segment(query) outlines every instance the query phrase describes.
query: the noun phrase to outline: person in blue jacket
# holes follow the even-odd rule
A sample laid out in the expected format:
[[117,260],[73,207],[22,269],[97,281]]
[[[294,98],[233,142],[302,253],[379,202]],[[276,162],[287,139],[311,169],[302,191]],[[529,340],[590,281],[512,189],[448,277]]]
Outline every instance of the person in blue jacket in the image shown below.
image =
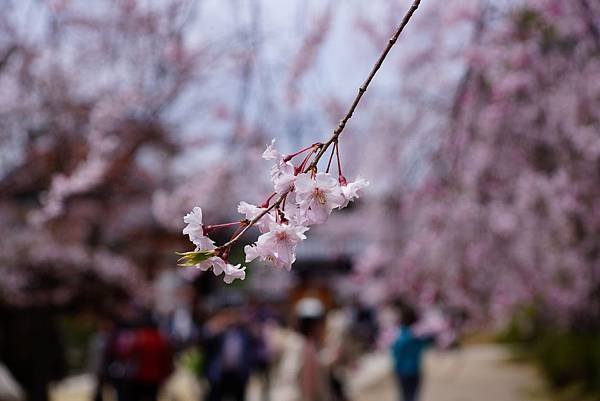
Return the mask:
[[422,377],[421,365],[424,351],[432,344],[432,337],[419,337],[415,336],[411,327],[418,321],[417,316],[414,309],[405,305],[399,306],[400,312],[400,327],[396,338],[392,346],[392,354],[395,372],[402,396],[403,401],[417,401]]

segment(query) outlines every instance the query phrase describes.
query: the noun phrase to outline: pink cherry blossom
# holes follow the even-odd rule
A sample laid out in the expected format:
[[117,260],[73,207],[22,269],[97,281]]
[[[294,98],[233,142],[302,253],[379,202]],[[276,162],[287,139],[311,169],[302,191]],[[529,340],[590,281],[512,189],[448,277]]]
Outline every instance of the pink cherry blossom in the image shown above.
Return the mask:
[[248,245],[244,249],[246,256],[246,262],[250,262],[259,257],[262,261],[269,261],[277,267],[284,268],[289,271],[296,258],[295,254],[295,250],[298,243],[307,238],[304,234],[308,229],[308,227],[273,223],[270,227],[270,231],[261,235],[253,246]]
[[202,219],[202,211],[200,207],[194,207],[192,211],[184,216],[184,222],[188,224],[183,228],[183,234],[189,236],[191,242],[192,242],[197,246],[196,250],[207,250],[215,248],[214,243],[210,238],[204,235]]
[[368,181],[361,177],[357,177],[355,181],[348,183],[344,185],[341,185],[341,189],[342,195],[344,199],[344,203],[339,208],[344,208],[351,202],[358,198],[359,198],[360,193],[363,189],[369,185]]
[[244,280],[246,276],[246,267],[241,267],[241,264],[236,265],[226,264],[224,270],[224,283],[231,284],[235,279]]
[[275,145],[276,139],[272,139],[271,143],[267,146],[266,150],[262,153],[262,158],[266,160],[277,160],[281,158],[282,156],[279,151],[275,148]]
[[[261,207],[260,207],[241,201],[238,206],[238,213],[245,215],[246,220],[252,220],[262,212],[266,209]],[[276,222],[272,214],[268,213],[257,221],[256,225],[261,233],[266,233],[269,229],[269,224]]]
[[238,264],[239,265],[234,266],[226,262],[220,257],[214,256],[194,266],[202,271],[207,271],[212,269],[215,276],[220,276],[218,275],[224,274],[223,279],[225,283],[230,284],[236,279],[245,280],[245,271],[246,267],[242,267]]
[[207,271],[212,268],[213,273],[218,276],[224,272],[226,267],[226,262],[222,258],[217,256],[214,256],[194,266],[195,267],[203,271]]
[[294,165],[292,163],[283,161],[283,159],[280,159],[277,164],[274,165],[271,170],[271,180],[274,186],[274,191],[279,195],[281,195],[292,190],[294,186],[296,178]]
[[342,206],[345,201],[338,180],[334,178],[331,174],[320,172],[313,178],[310,173],[304,173],[297,176],[295,187],[297,202],[302,212],[306,218],[307,224],[320,224],[326,221],[333,209]]
[[295,178],[295,167],[291,162],[284,160],[284,156],[275,148],[275,140],[274,138],[263,153],[262,158],[266,160],[276,160],[276,163],[272,167],[270,173],[270,177],[274,187],[275,192],[279,195],[281,195],[293,189]]
[[306,225],[307,220],[296,201],[296,191],[288,192],[286,202],[283,209],[285,218],[292,224],[301,226]]
[[199,231],[203,231],[203,222],[202,211],[200,207],[194,207],[191,212],[185,215],[183,219],[187,226],[183,230],[183,234],[188,234]]

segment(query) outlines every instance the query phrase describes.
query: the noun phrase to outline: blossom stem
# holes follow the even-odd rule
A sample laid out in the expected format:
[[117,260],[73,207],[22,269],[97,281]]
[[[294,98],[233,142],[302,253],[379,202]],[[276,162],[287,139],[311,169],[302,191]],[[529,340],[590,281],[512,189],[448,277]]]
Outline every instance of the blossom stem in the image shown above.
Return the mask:
[[270,206],[257,215],[246,224],[244,228],[229,241],[216,249],[224,249],[230,246],[238,240],[248,229],[254,225],[263,217],[268,213],[275,208],[280,205],[283,200],[285,195],[290,191],[288,190],[282,195]]
[[318,163],[331,144],[334,143],[343,131],[348,121],[352,116],[357,106],[372,80],[380,68],[383,62],[396,42],[398,38],[421,3],[421,0],[414,0],[411,6],[404,16],[400,24],[392,37],[388,40],[388,44],[384,49],[379,58],[370,72],[367,78],[358,90],[358,92],[345,116],[340,120],[333,132],[331,137],[323,144],[311,164],[307,167],[305,172],[316,169]]
[[283,213],[283,210],[285,210],[285,208],[287,197],[288,194],[286,194],[282,202],[282,205],[280,209],[277,209]]
[[311,152],[306,156],[296,170],[295,175],[299,174],[299,173],[304,171],[306,165],[314,153],[317,151],[318,147],[313,147]]
[[[326,171],[326,173],[329,173],[332,161],[334,154],[334,149],[332,149],[332,151],[328,160]],[[337,144],[333,146],[337,146]]]
[[228,261],[230,250],[230,246],[226,248],[225,248],[220,256],[220,258],[224,260],[225,262],[229,262]]
[[246,220],[242,220],[242,221],[233,222],[220,224],[210,225],[205,225],[203,228],[204,233],[206,234],[216,229],[224,228],[239,225],[243,225],[247,222]]
[[334,144],[334,149],[336,153],[337,164],[338,168],[338,175],[340,176],[344,175],[342,173],[341,162],[339,152],[339,144],[337,140],[336,140]]
[[294,153],[288,155],[283,158],[284,162],[288,162],[289,161],[294,157],[303,153],[309,150],[319,146],[322,145],[319,143],[315,143],[298,151]]
[[[391,38],[373,67],[364,83],[359,87],[358,92],[345,116],[341,119],[328,140],[324,143],[317,145],[313,144],[310,148],[314,150],[309,154],[309,158],[316,151],[316,155],[311,164],[306,167],[302,166],[303,172],[315,171],[319,161],[331,145],[336,142],[343,131],[348,121],[352,116],[362,97],[387,56],[420,4],[422,0],[414,0],[411,6],[404,16],[399,26]],[[229,241],[216,249],[225,249],[237,241],[247,230],[258,222],[263,217],[272,210],[281,204],[290,190],[287,190],[270,206],[257,215],[244,226],[242,230]]]
[[261,206],[262,208],[266,208],[268,207],[270,202],[275,195],[277,195],[276,191],[275,193],[274,191],[265,201]]
[[231,238],[235,237],[243,228],[243,225],[240,225],[233,234]]

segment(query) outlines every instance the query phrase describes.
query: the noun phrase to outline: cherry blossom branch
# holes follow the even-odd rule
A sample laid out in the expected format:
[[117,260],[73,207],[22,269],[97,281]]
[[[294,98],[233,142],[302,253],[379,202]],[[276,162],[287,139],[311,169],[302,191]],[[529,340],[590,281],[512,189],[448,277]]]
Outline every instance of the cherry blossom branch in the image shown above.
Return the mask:
[[249,228],[253,226],[263,217],[272,210],[280,205],[283,201],[289,190],[288,190],[275,201],[272,205],[265,209],[255,217],[248,222],[246,226],[229,241],[216,249],[220,250],[226,249],[237,241]]
[[[420,4],[422,0],[414,0],[411,6],[404,16],[400,24],[376,62],[363,84],[359,87],[358,92],[345,116],[341,119],[330,137],[325,143],[312,145],[306,149],[316,146],[318,150],[311,164],[304,169],[305,173],[316,169],[319,161],[331,145],[337,142],[347,123],[352,116],[362,97],[367,90],[369,85],[380,68],[387,56]],[[280,205],[290,191],[290,189],[281,195],[272,205],[265,209],[248,222],[246,226],[229,241],[216,249],[220,250],[225,250],[241,238],[248,229],[253,226],[263,217],[272,210]]]
[[343,131],[348,121],[352,116],[357,106],[372,80],[380,68],[391,49],[394,45],[406,26],[421,3],[421,0],[414,0],[411,6],[404,16],[400,24],[392,37],[390,38],[386,47],[381,54],[379,58],[370,72],[367,78],[359,88],[356,96],[345,116],[341,119],[333,132],[331,137],[323,145],[313,161],[306,171],[313,169],[315,169],[319,161],[332,143],[336,142],[338,138]]

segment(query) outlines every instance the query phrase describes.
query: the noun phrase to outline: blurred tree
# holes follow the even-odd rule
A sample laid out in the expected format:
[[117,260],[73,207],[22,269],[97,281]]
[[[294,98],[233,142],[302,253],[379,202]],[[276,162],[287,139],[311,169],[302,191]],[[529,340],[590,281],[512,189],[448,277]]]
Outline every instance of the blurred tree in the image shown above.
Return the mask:
[[[182,214],[198,203],[218,222],[240,199],[257,202],[267,190],[247,177],[262,175],[253,162],[266,137],[290,135],[284,143],[310,142],[336,122],[355,85],[350,77],[362,77],[368,68],[366,53],[377,54],[406,6],[392,1],[367,6],[357,1],[334,7],[313,2],[297,2],[306,18],[291,24],[281,8],[260,1],[231,2],[232,28],[217,20],[220,29],[211,41],[205,31],[215,27],[203,18],[204,2],[173,0],[155,2],[104,0],[92,8],[83,0],[43,2],[10,2],[0,17],[0,219],[5,231],[0,247],[0,285],[2,301],[10,304],[47,303],[65,304],[110,287],[137,288],[157,269],[173,265],[172,250],[185,249],[185,240],[179,234]],[[486,323],[490,316],[500,318],[522,303],[534,303],[565,325],[598,323],[599,306],[597,189],[598,177],[598,60],[600,11],[594,1],[521,0],[464,2],[455,0],[441,8],[427,5],[406,32],[407,47],[390,57],[389,64],[367,95],[341,146],[342,157],[349,162],[348,175],[360,170],[373,183],[369,196],[314,233],[333,254],[345,242],[357,258],[356,279],[369,294],[407,295],[426,303],[442,303],[467,313],[473,322]],[[266,32],[261,25],[262,18],[285,26]],[[273,48],[265,38],[285,32]]]
[[8,2],[0,18],[0,142],[2,150],[0,174],[0,220],[4,229],[0,252],[0,302],[16,305],[88,303],[100,306],[108,289],[118,289],[126,295],[136,290],[138,296],[144,294],[146,281],[159,268],[172,263],[172,251],[180,247],[180,235],[164,228],[153,214],[154,193],[174,180],[173,164],[187,147],[203,148],[209,143],[190,143],[172,116],[198,106],[206,97],[201,95],[181,106],[182,98],[203,91],[212,63],[226,53],[211,48],[202,40],[191,43],[190,36],[196,1],[170,0],[151,4],[141,1],[117,1],[107,0],[90,6],[86,1]]
[[[437,131],[427,174],[392,199],[402,199],[398,204],[390,203],[393,219],[386,213],[379,239],[364,256],[358,268],[366,277],[375,277],[389,297],[402,294],[427,304],[439,303],[466,313],[472,323],[493,325],[503,321],[514,309],[526,304],[535,304],[549,324],[595,331],[600,323],[600,263],[598,206],[600,174],[600,103],[600,49],[599,45],[600,9],[595,2],[583,0],[575,1],[537,0],[524,2],[483,2],[463,8],[463,17],[469,18],[473,35],[472,43],[454,55],[466,62],[449,103],[440,104],[447,126]],[[439,49],[431,46],[427,63],[432,62]],[[446,12],[455,14],[461,7],[449,6]],[[442,23],[437,29],[443,31],[449,27]]]

